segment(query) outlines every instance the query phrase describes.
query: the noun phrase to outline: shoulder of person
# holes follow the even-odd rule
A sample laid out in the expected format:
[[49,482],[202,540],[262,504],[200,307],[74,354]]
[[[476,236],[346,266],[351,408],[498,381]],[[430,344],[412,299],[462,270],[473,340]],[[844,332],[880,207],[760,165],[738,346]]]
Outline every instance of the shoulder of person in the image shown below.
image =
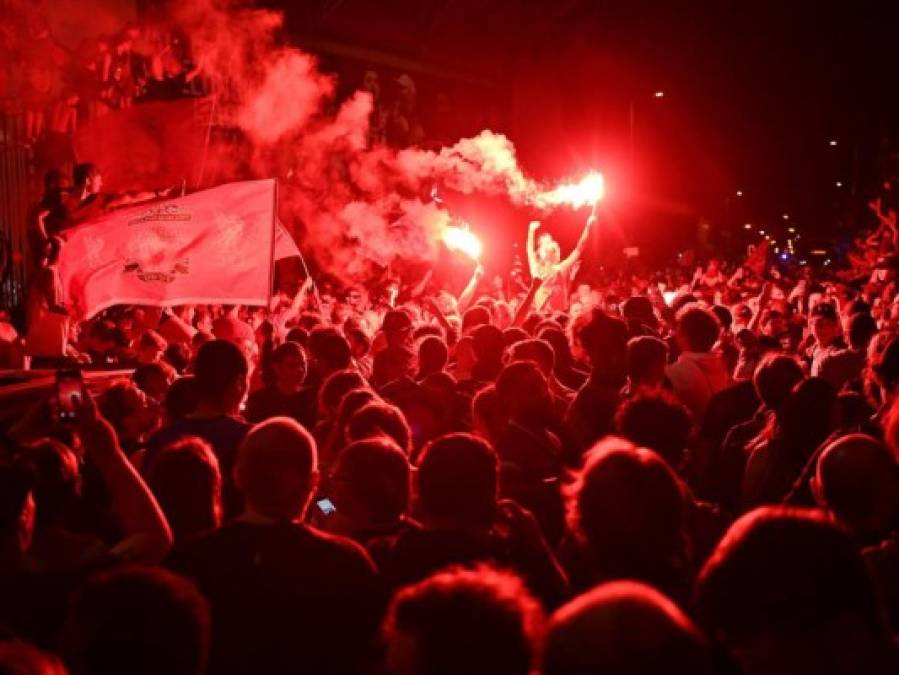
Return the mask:
[[341,565],[345,571],[354,570],[363,575],[373,575],[377,572],[374,562],[366,549],[356,542],[346,537],[325,532],[309,525],[302,524],[296,526],[322,554],[332,558],[333,563]]

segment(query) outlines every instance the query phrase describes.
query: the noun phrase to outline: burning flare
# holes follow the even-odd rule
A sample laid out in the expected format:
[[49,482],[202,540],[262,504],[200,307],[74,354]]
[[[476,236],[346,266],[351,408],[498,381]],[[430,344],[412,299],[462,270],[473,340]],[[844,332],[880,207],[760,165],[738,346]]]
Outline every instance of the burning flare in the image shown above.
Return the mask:
[[465,226],[461,227],[457,226],[448,226],[444,231],[442,237],[444,243],[450,250],[462,252],[474,260],[479,260],[482,252],[482,244],[479,238]]
[[602,174],[596,171],[588,173],[580,182],[562,184],[540,196],[542,201],[549,206],[555,206],[564,204],[576,209],[588,205],[594,206],[604,197],[604,179]]

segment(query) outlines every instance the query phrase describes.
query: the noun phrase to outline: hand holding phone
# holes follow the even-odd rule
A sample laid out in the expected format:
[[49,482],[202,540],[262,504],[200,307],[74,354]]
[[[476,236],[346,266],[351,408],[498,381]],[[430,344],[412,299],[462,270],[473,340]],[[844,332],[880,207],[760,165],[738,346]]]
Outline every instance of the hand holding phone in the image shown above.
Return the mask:
[[55,413],[58,420],[63,423],[73,423],[77,421],[78,414],[86,395],[84,382],[80,370],[76,368],[58,369],[56,375],[55,398]]
[[323,498],[316,501],[317,506],[322,515],[328,516],[336,512],[336,507],[332,501],[328,498]]

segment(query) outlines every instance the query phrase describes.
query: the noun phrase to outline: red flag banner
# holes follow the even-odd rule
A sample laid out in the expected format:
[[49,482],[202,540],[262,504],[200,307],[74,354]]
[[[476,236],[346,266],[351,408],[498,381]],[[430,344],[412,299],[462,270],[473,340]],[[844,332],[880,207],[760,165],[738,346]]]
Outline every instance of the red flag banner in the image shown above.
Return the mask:
[[119,304],[165,305],[218,303],[264,305],[270,300],[273,254],[275,248],[276,180],[267,179],[227,184],[179,198],[112,211],[98,219],[73,228],[65,233],[66,242],[60,254],[59,270],[67,303],[77,314],[89,317],[111,306]]

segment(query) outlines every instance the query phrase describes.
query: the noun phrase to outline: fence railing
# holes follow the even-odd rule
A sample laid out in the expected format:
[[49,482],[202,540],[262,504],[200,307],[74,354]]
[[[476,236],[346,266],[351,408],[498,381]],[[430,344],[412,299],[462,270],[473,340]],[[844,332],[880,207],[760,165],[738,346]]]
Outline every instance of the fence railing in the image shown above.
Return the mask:
[[23,309],[25,301],[26,278],[29,255],[26,230],[29,208],[32,198],[33,176],[29,159],[30,153],[25,134],[25,121],[22,113],[0,111],[0,306],[16,314]]

